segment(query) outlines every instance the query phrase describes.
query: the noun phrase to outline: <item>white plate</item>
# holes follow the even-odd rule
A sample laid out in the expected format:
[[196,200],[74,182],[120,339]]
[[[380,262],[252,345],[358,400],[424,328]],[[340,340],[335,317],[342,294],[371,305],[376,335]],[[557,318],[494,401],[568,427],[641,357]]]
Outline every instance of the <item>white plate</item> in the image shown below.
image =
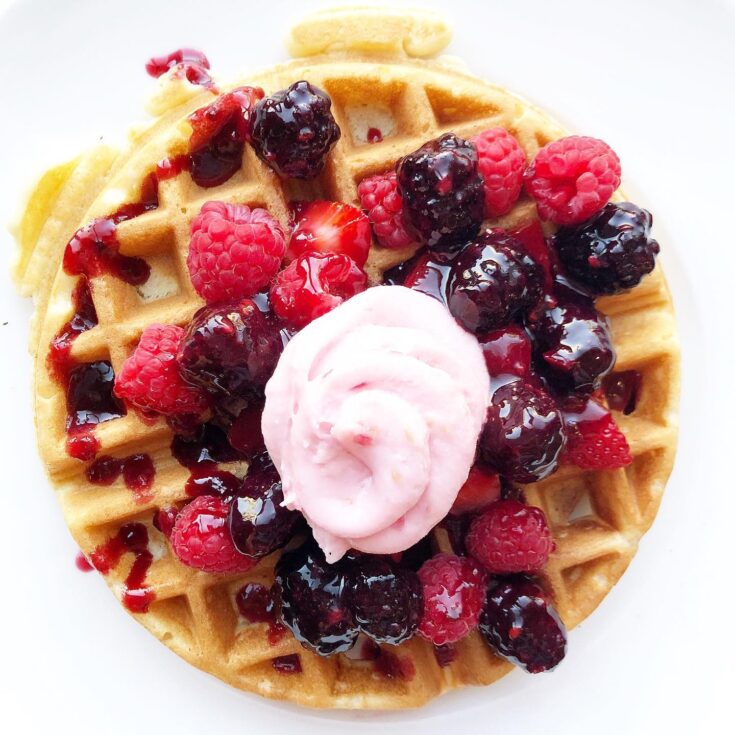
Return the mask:
[[[2,232],[0,404],[2,511],[1,671],[6,674],[0,718],[10,732],[71,731],[203,733],[212,726],[219,732],[293,732],[306,725],[327,733],[399,724],[404,733],[485,732],[648,732],[715,731],[714,720],[725,712],[725,673],[732,654],[732,475],[726,443],[733,435],[733,225],[733,85],[735,26],[732,5],[715,2],[565,2],[482,3],[482,11],[466,1],[429,3],[448,12],[457,29],[450,52],[463,57],[477,74],[500,82],[552,111],[575,130],[607,139],[621,155],[626,187],[653,212],[678,313],[685,362],[680,453],[658,518],[623,580],[591,618],[571,634],[568,658],[554,674],[534,677],[515,672],[491,688],[467,690],[447,696],[420,711],[391,714],[317,714],[237,692],[179,660],[125,614],[100,579],[74,570],[75,551],[35,452],[31,411],[30,361],[25,350],[30,304],[14,295],[7,274],[13,243]],[[267,65],[286,57],[281,41],[290,20],[326,3],[207,0],[99,2],[30,0],[13,5],[0,19],[0,67],[5,90],[0,115],[0,221],[8,222],[36,172],[104,136],[119,134],[141,115],[143,96],[151,84],[142,67],[148,56],[188,44],[203,48],[221,75]]]

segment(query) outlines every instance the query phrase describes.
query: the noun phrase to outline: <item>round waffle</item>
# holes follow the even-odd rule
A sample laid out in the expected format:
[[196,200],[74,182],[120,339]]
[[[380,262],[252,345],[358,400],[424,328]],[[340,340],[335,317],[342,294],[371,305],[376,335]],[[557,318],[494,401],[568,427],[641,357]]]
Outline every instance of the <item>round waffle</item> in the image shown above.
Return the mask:
[[[120,480],[108,486],[90,485],[85,476],[86,465],[66,454],[66,408],[65,389],[49,375],[46,364],[50,341],[70,315],[75,278],[62,272],[61,255],[75,229],[137,198],[144,178],[162,158],[185,152],[191,130],[186,116],[213,100],[210,91],[187,88],[187,94],[160,98],[154,123],[134,133],[124,152],[101,147],[47,173],[39,183],[17,232],[20,250],[17,274],[20,288],[37,302],[30,346],[35,357],[35,410],[39,449],[73,537],[87,555],[116,534],[121,525],[135,520],[147,526],[153,560],[145,582],[154,595],[147,612],[134,616],[172,650],[194,665],[241,689],[314,707],[351,708],[401,708],[417,706],[446,691],[471,684],[490,684],[513,667],[494,655],[477,632],[458,643],[454,661],[441,667],[431,645],[417,636],[396,650],[410,676],[377,674],[374,664],[343,655],[324,658],[305,650],[290,634],[271,644],[265,623],[246,624],[238,615],[233,596],[246,580],[271,585],[277,552],[246,574],[213,576],[181,565],[151,521],[157,509],[188,499],[183,487],[190,473],[171,456],[171,431],[163,421],[144,422],[133,412],[95,427],[101,454],[122,457],[145,451],[154,461],[155,479],[150,495],[135,497]],[[158,208],[117,225],[121,253],[142,256],[151,266],[151,278],[138,288],[106,274],[92,279],[92,295],[99,323],[74,341],[71,356],[79,365],[107,359],[116,372],[134,348],[143,329],[151,322],[185,324],[202,303],[190,284],[186,264],[190,222],[205,201],[215,199],[265,207],[286,225],[289,200],[316,197],[357,203],[357,185],[364,176],[392,169],[397,159],[448,130],[466,138],[496,125],[512,131],[530,159],[541,146],[566,133],[551,119],[518,96],[468,75],[444,59],[429,60],[449,41],[446,26],[434,16],[354,11],[315,15],[294,29],[289,43],[296,60],[239,82],[263,87],[269,93],[305,78],[329,92],[342,135],[323,174],[314,182],[282,182],[246,147],[241,169],[222,186],[202,190],[186,172],[160,184]],[[542,577],[564,622],[571,629],[590,614],[622,575],[656,514],[675,454],[680,361],[671,299],[660,267],[631,292],[599,300],[597,307],[609,317],[617,353],[617,370],[638,370],[643,377],[634,413],[614,416],[629,442],[634,462],[623,470],[587,472],[565,465],[549,479],[524,488],[526,499],[546,512],[557,546]],[[367,267],[371,279],[410,256],[413,250],[390,251],[374,246]],[[533,203],[522,196],[511,213],[490,225],[515,228],[536,215]],[[127,552],[105,578],[117,596],[136,557]],[[299,656],[301,673],[287,673],[273,660],[294,654]],[[437,550],[450,551],[447,534],[439,528],[432,536]],[[382,129],[383,142],[367,144],[367,131],[372,126]]]

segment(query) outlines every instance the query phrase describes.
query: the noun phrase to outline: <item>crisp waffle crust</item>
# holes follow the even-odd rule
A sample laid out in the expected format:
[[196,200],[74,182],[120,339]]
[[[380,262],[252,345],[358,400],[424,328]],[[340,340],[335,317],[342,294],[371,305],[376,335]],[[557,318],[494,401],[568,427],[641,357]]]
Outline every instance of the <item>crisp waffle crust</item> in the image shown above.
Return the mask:
[[[241,689],[314,707],[349,708],[403,708],[421,705],[439,694],[465,685],[493,683],[513,667],[493,655],[477,632],[458,644],[456,660],[440,668],[431,646],[417,637],[400,647],[397,654],[411,659],[416,675],[406,679],[377,675],[372,664],[340,655],[324,659],[305,650],[289,635],[270,646],[264,624],[245,624],[238,615],[232,599],[245,580],[271,584],[276,553],[245,575],[209,575],[181,566],[151,520],[157,509],[187,498],[183,488],[189,472],[170,455],[171,432],[163,421],[147,425],[132,413],[97,427],[101,453],[120,457],[143,451],[153,458],[157,472],[150,500],[139,505],[120,480],[107,487],[93,486],[84,478],[85,465],[65,453],[65,391],[47,374],[46,361],[50,340],[70,314],[73,279],[61,270],[61,255],[75,229],[137,197],[141,182],[161,158],[185,151],[190,130],[186,116],[212,100],[210,92],[197,92],[165,110],[150,126],[135,133],[123,153],[101,147],[47,173],[41,180],[18,229],[20,252],[17,273],[20,290],[35,297],[37,307],[30,346],[35,357],[35,410],[39,449],[72,535],[86,554],[115,534],[120,525],[135,519],[147,525],[155,558],[146,581],[156,596],[148,612],[134,617],[188,662]],[[152,322],[185,324],[201,304],[189,281],[186,265],[190,222],[205,201],[215,199],[263,206],[286,225],[289,199],[319,197],[357,203],[356,186],[364,176],[391,169],[397,159],[450,129],[465,138],[493,126],[504,126],[516,136],[530,159],[542,145],[566,133],[555,123],[521,98],[457,70],[455,63],[416,59],[437,53],[449,39],[446,26],[434,16],[344,12],[314,16],[296,28],[289,41],[292,52],[302,58],[240,81],[273,92],[303,77],[329,92],[343,134],[322,176],[314,182],[282,182],[246,147],[241,170],[222,186],[206,190],[195,186],[186,172],[161,184],[159,208],[118,225],[121,252],[146,258],[153,272],[147,285],[137,288],[105,275],[92,280],[99,324],[76,339],[71,356],[80,363],[109,358],[116,372],[133,349],[144,327]],[[660,267],[631,292],[599,301],[599,308],[610,317],[618,361],[616,370],[640,370],[642,385],[635,413],[614,416],[629,441],[634,460],[627,469],[586,473],[567,465],[546,481],[525,487],[526,498],[545,511],[558,546],[543,574],[565,624],[571,628],[588,616],[621,577],[655,516],[675,455],[680,360],[671,299]],[[371,279],[411,255],[411,249],[396,252],[374,247],[367,265]],[[511,213],[492,225],[516,226],[535,215],[532,202],[522,197]],[[273,658],[298,653],[303,673],[286,675],[272,667]],[[106,579],[117,596],[133,559],[128,553]],[[382,143],[366,144],[366,129],[376,124],[385,134]],[[436,549],[449,550],[445,531],[435,531]]]

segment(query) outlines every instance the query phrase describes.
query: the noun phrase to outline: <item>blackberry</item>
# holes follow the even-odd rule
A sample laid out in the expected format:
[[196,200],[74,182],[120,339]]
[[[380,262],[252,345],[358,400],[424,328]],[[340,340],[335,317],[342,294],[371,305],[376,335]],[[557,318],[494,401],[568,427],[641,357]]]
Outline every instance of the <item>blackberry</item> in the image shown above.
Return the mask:
[[228,522],[231,535],[236,548],[242,553],[254,557],[262,557],[285,545],[293,535],[302,518],[301,514],[290,510],[282,505],[283,499],[282,483],[277,471],[268,457],[264,456],[251,464],[248,473],[231,503]]
[[544,591],[536,584],[525,576],[518,575],[499,579],[489,590],[480,619],[479,627],[487,642],[498,654],[531,673],[538,673],[554,669],[564,657],[566,652],[566,629]]
[[202,307],[194,316],[181,342],[177,356],[182,376],[190,383],[200,386],[215,395],[236,396],[247,396],[255,389],[264,386],[272,374],[283,348],[279,330],[272,318],[260,311],[253,301],[245,300],[238,303]]
[[422,614],[423,602],[421,584],[415,572],[397,565],[385,557],[367,555],[354,557],[345,561],[346,570],[346,594],[356,622],[364,633],[377,642],[397,645],[411,637],[417,628]]
[[281,602],[281,620],[304,646],[324,656],[346,651],[354,646],[359,630],[344,595],[344,579],[340,566],[328,564],[316,543],[311,540],[299,548],[283,554],[276,566],[276,586]]
[[398,161],[397,170],[398,189],[403,202],[405,221],[421,241],[429,246],[455,250],[476,236],[483,219],[484,195],[484,185],[482,177],[479,173],[477,151],[473,145],[452,133],[448,133],[430,142]]
[[543,274],[535,261],[523,253],[524,245],[502,230],[494,230],[482,234],[479,239],[463,249],[453,262],[448,287],[448,307],[452,314],[465,328],[474,333],[479,333],[506,326],[519,314],[535,305],[541,299]]
[[287,88],[262,99],[255,105],[251,128],[251,143],[257,155],[282,177],[312,180],[322,171],[328,154],[342,134],[331,112],[331,99],[325,92],[305,81],[298,81]]
[[566,442],[561,414],[552,398],[544,391],[519,378],[501,386],[492,393],[487,413],[487,420],[479,441],[479,460],[507,479],[522,483],[531,483],[545,478],[557,469],[559,457]]
[[556,234],[555,241],[559,256],[569,274],[587,287],[594,295],[613,294],[636,286],[646,274],[650,273],[655,267],[655,256],[661,251],[658,242],[650,237],[652,217],[648,211],[628,202],[618,203],[609,203],[595,217],[576,227],[562,227]]
[[561,281],[557,281],[554,301],[536,313],[529,323],[537,351],[545,368],[546,377],[557,390],[568,393],[572,391],[584,394],[590,393],[600,387],[602,380],[614,368],[616,356],[606,318],[597,311],[592,300],[564,286]]

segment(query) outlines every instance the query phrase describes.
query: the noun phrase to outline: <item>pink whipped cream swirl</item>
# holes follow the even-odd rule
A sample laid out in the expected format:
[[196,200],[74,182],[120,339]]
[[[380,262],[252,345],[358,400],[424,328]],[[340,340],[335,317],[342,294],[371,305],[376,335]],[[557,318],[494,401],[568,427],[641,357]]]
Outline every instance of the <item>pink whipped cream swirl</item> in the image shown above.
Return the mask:
[[267,387],[262,425],[266,446],[282,478],[285,506],[302,512],[329,561],[337,561],[350,547],[367,553],[388,554],[405,550],[425,536],[448,513],[473,463],[477,440],[485,418],[490,381],[478,341],[461,329],[442,304],[427,295],[398,286],[369,288],[310,324],[289,342]]

